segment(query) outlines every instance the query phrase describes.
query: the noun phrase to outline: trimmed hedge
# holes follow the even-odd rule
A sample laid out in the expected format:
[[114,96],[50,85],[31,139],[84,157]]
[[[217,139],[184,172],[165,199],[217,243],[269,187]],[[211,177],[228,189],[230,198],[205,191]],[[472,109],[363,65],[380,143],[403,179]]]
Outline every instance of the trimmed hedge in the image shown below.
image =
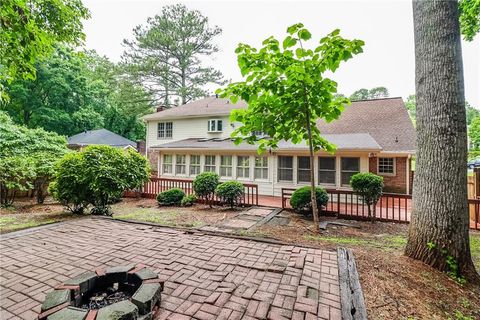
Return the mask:
[[204,199],[211,207],[214,194],[215,190],[219,183],[219,175],[213,172],[203,172],[196,177],[193,182],[193,188],[196,195],[200,198]]
[[185,196],[181,201],[181,206],[188,207],[186,206],[191,206],[196,202],[197,198],[194,194],[190,194],[192,195]]
[[182,201],[185,196],[185,194],[183,190],[177,188],[173,188],[162,192],[157,195],[157,201],[160,206],[181,205]]
[[[310,214],[312,210],[311,195],[311,186],[306,186],[298,189],[293,193],[290,199],[290,204],[295,211]],[[316,190],[317,205],[319,209],[327,204],[329,199],[327,192],[322,187],[317,187]]]
[[241,201],[244,196],[244,185],[237,181],[229,181],[220,184],[216,187],[215,192],[218,197],[232,208]]

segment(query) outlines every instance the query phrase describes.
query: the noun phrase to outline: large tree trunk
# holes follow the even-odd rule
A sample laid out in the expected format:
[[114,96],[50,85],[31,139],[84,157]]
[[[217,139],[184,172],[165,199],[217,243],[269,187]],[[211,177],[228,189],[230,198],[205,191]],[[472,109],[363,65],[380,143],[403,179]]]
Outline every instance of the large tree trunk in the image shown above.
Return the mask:
[[417,135],[417,158],[413,189],[413,211],[405,254],[442,271],[452,271],[452,264],[447,263],[447,257],[453,257],[460,273],[468,275],[475,275],[475,271],[471,258],[469,242],[469,222],[467,196],[467,139],[463,72],[459,26],[458,2],[454,0],[446,1],[413,1],[414,33],[415,39],[417,121],[416,125]]

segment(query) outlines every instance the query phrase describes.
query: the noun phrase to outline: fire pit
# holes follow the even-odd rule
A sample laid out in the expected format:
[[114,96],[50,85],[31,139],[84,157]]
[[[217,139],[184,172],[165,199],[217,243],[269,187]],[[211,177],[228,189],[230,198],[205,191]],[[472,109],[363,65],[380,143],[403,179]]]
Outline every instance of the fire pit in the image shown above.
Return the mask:
[[72,320],[137,320],[148,320],[153,319],[159,308],[163,282],[156,273],[146,268],[142,265],[130,265],[106,268],[108,269],[99,268],[92,272],[88,272],[66,281],[47,294],[41,308],[41,313],[37,320],[61,320],[65,319]]

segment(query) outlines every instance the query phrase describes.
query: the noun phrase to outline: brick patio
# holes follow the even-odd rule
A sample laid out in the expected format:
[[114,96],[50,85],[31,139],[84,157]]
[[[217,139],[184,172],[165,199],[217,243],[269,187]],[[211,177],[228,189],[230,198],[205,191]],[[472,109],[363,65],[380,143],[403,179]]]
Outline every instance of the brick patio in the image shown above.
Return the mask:
[[104,219],[81,219],[19,233],[2,236],[0,246],[1,255],[0,268],[0,319],[35,319],[46,292],[67,279],[100,266],[112,266],[133,263],[143,263],[166,279],[162,298],[160,319],[340,319],[340,305],[337,260],[336,252],[293,246],[289,246],[200,234],[191,234],[172,229],[125,223]]

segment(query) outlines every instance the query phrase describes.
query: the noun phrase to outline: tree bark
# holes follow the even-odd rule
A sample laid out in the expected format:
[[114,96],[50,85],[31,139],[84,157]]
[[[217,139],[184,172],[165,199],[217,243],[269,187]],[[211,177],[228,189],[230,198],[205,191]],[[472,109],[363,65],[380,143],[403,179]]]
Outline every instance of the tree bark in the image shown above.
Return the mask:
[[307,128],[309,143],[309,147],[310,169],[310,174],[311,192],[312,212],[314,224],[314,231],[319,233],[319,216],[317,200],[316,195],[316,190],[314,170],[314,152],[312,142],[312,137],[310,121],[310,112],[307,104],[306,111]]
[[469,239],[469,223],[467,193],[467,138],[463,71],[459,23],[458,2],[454,0],[442,1],[414,1],[413,6],[414,34],[415,42],[417,118],[416,122],[417,138],[417,158],[413,189],[413,210],[405,254],[442,271],[452,271],[452,265],[447,263],[447,256],[453,257],[460,273],[477,277],[471,257]]

